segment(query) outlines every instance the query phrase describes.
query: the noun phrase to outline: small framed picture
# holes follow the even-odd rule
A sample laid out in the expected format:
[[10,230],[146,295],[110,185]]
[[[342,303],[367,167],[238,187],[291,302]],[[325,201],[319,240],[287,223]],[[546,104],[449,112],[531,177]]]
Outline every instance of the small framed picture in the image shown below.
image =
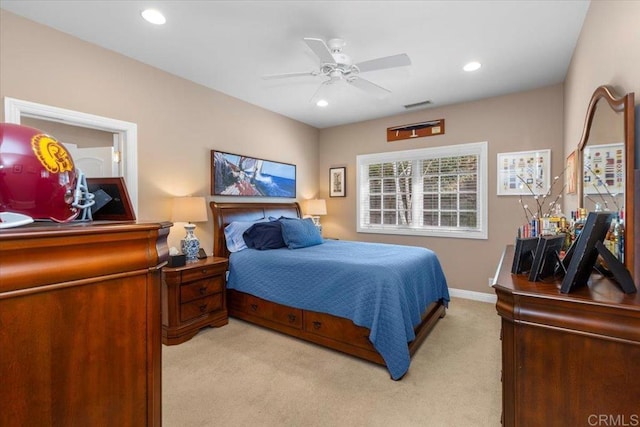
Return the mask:
[[330,168],[330,174],[329,193],[330,197],[346,197],[346,167],[338,167],[336,168]]
[[575,194],[577,191],[576,187],[577,185],[576,154],[575,150],[567,157],[565,177],[566,181],[566,190],[567,194]]
[[125,180],[121,177],[106,177],[102,178],[87,178],[87,185],[89,192],[94,194],[95,203],[91,208],[92,216],[93,220],[131,221],[136,219],[126,187]]
[[539,195],[547,193],[551,184],[550,176],[551,156],[551,149],[542,149],[542,150],[502,153],[497,154],[497,196],[522,195]]

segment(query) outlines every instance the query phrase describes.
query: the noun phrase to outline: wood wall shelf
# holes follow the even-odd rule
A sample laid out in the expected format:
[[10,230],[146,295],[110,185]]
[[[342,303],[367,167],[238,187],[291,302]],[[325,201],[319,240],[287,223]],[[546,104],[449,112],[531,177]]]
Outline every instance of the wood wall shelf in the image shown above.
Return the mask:
[[392,142],[401,140],[417,138],[430,136],[441,135],[445,133],[445,119],[436,119],[438,120],[433,120],[387,128],[387,141]]

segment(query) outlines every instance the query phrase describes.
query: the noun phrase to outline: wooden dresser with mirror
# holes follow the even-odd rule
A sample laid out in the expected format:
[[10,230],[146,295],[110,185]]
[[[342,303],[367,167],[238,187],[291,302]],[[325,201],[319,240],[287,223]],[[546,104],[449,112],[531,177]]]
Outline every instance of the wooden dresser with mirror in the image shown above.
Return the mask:
[[[617,284],[599,274],[592,274],[588,285],[569,293],[560,293],[561,279],[530,283],[527,276],[510,273],[515,250],[510,244],[505,250],[497,272],[494,287],[497,297],[496,307],[501,320],[503,410],[502,424],[506,426],[597,425],[604,418],[632,425],[640,420],[638,401],[640,392],[640,292],[625,294]],[[580,208],[595,209],[594,201],[600,204],[599,209],[613,209],[624,206],[625,220],[624,263],[634,279],[635,287],[639,287],[638,248],[638,231],[634,220],[639,202],[634,180],[636,175],[634,137],[634,93],[618,96],[611,87],[601,86],[596,89],[588,106],[585,126],[577,152],[577,186]],[[622,158],[613,159],[613,168],[596,172],[614,174],[613,179],[623,180],[619,190],[601,193],[584,187],[585,176],[591,173],[586,167],[592,159],[584,159],[583,154],[611,146],[621,147]],[[614,176],[621,169],[625,169],[622,175]]]
[[636,207],[639,202],[635,182],[635,138],[634,93],[628,93],[619,97],[613,88],[608,86],[600,86],[594,92],[590,101],[581,140],[577,148],[577,168],[578,172],[577,187],[579,208],[584,208],[588,211],[594,211],[597,203],[600,209],[624,213],[625,234],[624,245],[624,263],[636,283],[640,282],[636,256],[636,242],[638,238],[634,220]]

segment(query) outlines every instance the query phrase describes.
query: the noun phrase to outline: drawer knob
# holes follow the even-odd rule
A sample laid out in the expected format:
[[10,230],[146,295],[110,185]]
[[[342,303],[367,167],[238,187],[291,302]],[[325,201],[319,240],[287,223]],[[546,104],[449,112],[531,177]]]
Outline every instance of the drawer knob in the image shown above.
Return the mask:
[[199,288],[199,292],[202,296],[203,295],[206,293],[207,287],[205,286],[203,286]]
[[296,320],[296,316],[293,314],[288,314],[288,319],[290,323],[294,323]]
[[319,321],[314,321],[313,324],[314,329],[319,330],[321,327],[322,323]]
[[208,272],[208,270],[207,269],[203,269],[201,272],[203,273],[201,274],[207,274]]
[[200,306],[199,307],[200,311],[203,313],[205,312],[207,308],[207,304],[205,304]]
[[250,306],[252,311],[256,312],[258,307],[257,304],[251,304],[251,306]]

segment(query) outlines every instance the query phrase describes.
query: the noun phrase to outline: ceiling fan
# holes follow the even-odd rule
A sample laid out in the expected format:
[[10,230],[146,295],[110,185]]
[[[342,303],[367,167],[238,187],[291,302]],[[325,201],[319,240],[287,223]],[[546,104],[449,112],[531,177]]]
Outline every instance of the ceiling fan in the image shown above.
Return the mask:
[[351,58],[341,51],[347,43],[342,39],[336,38],[326,41],[316,38],[304,38],[305,42],[313,52],[320,59],[320,68],[312,71],[268,75],[262,76],[263,80],[305,76],[319,76],[328,77],[328,80],[323,81],[312,97],[313,102],[319,99],[322,89],[328,85],[345,82],[374,96],[381,98],[388,95],[391,91],[359,76],[361,73],[411,65],[410,58],[405,53],[373,59],[353,64]]

